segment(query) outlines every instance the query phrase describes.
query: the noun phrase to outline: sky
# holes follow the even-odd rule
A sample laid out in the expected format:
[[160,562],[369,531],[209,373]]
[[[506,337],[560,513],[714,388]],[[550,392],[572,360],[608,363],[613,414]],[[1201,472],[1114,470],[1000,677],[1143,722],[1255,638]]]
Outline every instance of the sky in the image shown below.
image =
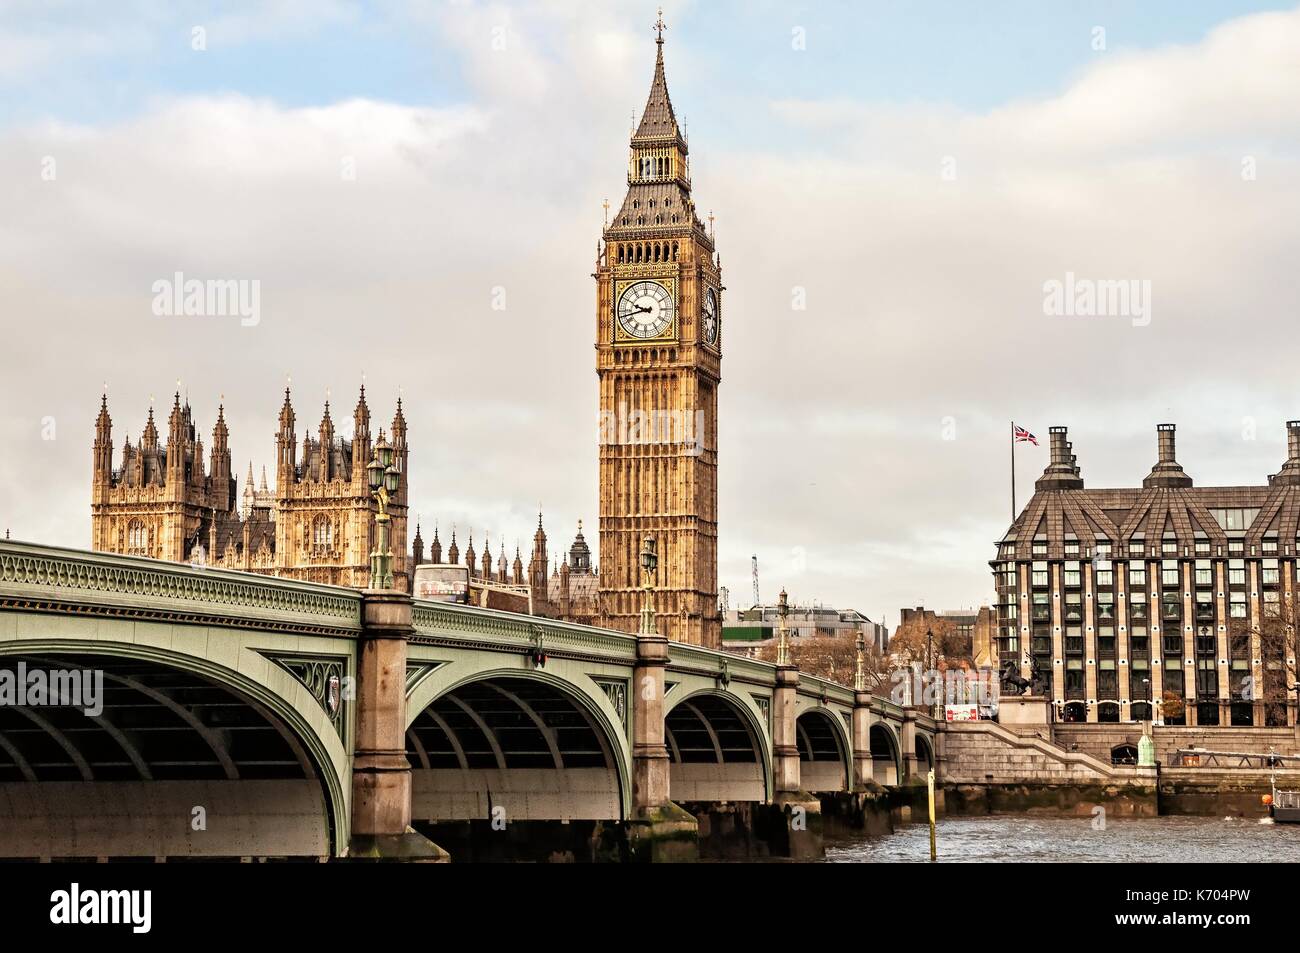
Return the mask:
[[[690,134],[695,200],[714,215],[726,286],[720,418],[720,579],[736,608],[751,603],[750,556],[758,555],[762,598],[856,608],[894,625],[900,607],[967,608],[990,600],[989,559],[1011,516],[1009,431],[1013,419],[1041,438],[1016,450],[1020,507],[1047,461],[1047,427],[1067,425],[1087,486],[1136,486],[1156,459],[1155,424],[1178,423],[1178,460],[1200,484],[1261,484],[1285,459],[1284,421],[1300,416],[1296,379],[1300,231],[1300,7],[1247,2],[898,3],[665,1],[668,88]],[[138,439],[153,395],[165,411],[179,379],[206,440],[223,399],[238,473],[273,465],[276,415],[290,377],[301,434],[315,429],[328,394],[336,422],[348,418],[364,377],[374,418],[387,421],[400,392],[410,422],[412,507],[424,525],[527,546],[540,502],[555,552],[597,516],[594,262],[605,200],[621,202],[632,116],[644,103],[653,68],[655,4],[621,2],[118,2],[0,1],[0,523],[18,539],[88,546],[90,454],[99,395],[107,384],[115,441]],[[154,283],[176,275],[259,283],[258,320],[157,314]],[[1134,295],[1121,314],[1058,314],[1047,304],[1052,283],[1124,282]]]

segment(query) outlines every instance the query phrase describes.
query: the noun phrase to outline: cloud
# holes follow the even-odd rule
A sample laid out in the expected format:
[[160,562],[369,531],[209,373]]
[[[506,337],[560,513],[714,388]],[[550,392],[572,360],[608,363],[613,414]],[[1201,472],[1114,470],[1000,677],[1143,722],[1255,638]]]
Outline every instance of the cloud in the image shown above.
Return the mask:
[[[1300,12],[1231,20],[1194,45],[1102,55],[1058,94],[977,113],[926,103],[738,101],[734,128],[769,127],[769,141],[732,148],[727,129],[695,130],[695,187],[702,209],[715,209],[726,281],[721,452],[721,579],[736,606],[748,600],[750,554],[759,553],[764,590],[890,614],[923,598],[936,607],[978,604],[991,590],[986,562],[1010,515],[1007,432],[1012,418],[1038,432],[1068,423],[1088,485],[1132,485],[1150,469],[1158,420],[1180,422],[1180,459],[1199,482],[1258,483],[1282,461],[1282,420],[1299,415],[1293,367],[1300,188],[1296,154]],[[603,198],[621,198],[628,105],[643,99],[654,50],[599,5],[426,5],[404,11],[411,28],[451,44],[470,89],[462,104],[432,109],[357,98],[305,110],[231,93],[160,98],[133,119],[104,125],[32,124],[0,131],[0,301],[5,317],[0,517],[19,536],[81,546],[89,539],[87,456],[100,381],[108,379],[117,438],[138,436],[152,392],[162,398],[179,375],[206,430],[223,392],[238,470],[272,463],[274,421],[286,373],[293,376],[300,435],[316,426],[327,386],[345,414],[364,371],[375,417],[386,420],[400,385],[412,424],[414,509],[441,525],[529,540],[537,501],[545,503],[553,546],[565,545],[578,519],[596,520],[596,402],[593,265]],[[188,276],[261,280],[263,321],[254,329],[219,319],[158,319],[149,312],[151,282],[181,270]],[[1044,316],[1043,283],[1065,276],[1152,281],[1153,322]],[[1020,448],[1019,501],[1023,506],[1047,451]],[[690,65],[669,48],[669,86],[688,102]],[[59,420],[57,441],[40,440],[44,416]],[[1245,416],[1258,420],[1258,440],[1241,439]],[[56,160],[56,179],[41,178],[46,156]]]

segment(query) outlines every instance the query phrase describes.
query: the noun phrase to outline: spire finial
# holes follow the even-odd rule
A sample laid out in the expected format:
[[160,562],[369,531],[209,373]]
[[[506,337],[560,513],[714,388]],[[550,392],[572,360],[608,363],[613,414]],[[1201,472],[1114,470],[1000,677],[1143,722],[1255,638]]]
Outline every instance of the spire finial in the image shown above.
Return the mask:
[[604,218],[604,226],[607,227],[609,223],[608,214],[610,207],[610,203],[607,197],[603,202]]
[[657,43],[662,45],[663,41],[663,33],[667,28],[663,18],[663,10],[661,6],[658,10],[658,19],[654,26],[657,33]]

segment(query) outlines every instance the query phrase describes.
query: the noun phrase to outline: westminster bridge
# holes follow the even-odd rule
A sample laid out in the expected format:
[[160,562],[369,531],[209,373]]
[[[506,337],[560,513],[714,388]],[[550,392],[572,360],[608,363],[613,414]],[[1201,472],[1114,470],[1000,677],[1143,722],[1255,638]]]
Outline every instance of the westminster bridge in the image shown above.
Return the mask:
[[[156,561],[4,541],[0,546],[0,858],[447,858],[526,854],[530,848],[623,859],[689,857],[709,839],[729,836],[759,843],[764,852],[800,855],[822,824],[821,806],[911,789],[934,763],[936,724],[925,713],[785,667],[663,640],[478,608]],[[96,698],[50,705],[25,690],[36,672],[51,679],[103,685]]]

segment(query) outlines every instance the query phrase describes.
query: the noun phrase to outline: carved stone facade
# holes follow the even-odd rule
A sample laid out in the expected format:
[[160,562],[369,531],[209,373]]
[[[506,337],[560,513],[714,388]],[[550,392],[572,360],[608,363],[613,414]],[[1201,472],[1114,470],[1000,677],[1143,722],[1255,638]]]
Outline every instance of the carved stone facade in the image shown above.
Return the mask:
[[627,196],[604,232],[596,266],[597,302],[596,337],[601,416],[600,465],[599,594],[602,623],[629,632],[637,631],[643,592],[639,555],[645,535],[656,538],[659,554],[655,598],[658,631],[672,640],[720,648],[721,632],[717,579],[717,391],[721,370],[721,264],[710,233],[699,219],[691,192],[687,142],[678,125],[666,87],[662,34],[647,106],[631,142]]
[[[167,443],[161,442],[151,410],[138,446],[124,440],[120,467],[115,470],[112,425],[105,397],[96,426],[92,496],[92,547],[98,551],[136,555],[179,562],[194,562],[315,582],[363,588],[368,585],[376,506],[371,497],[366,469],[371,457],[370,415],[363,386],[354,414],[352,439],[337,436],[327,401],[317,435],[297,440],[294,414],[288,389],[280,412],[275,486],[253,489],[251,465],[242,495],[237,492],[223,407],[219,411],[207,467],[190,408],[177,393],[168,423]],[[407,529],[408,454],[406,421],[399,400],[389,439],[400,476],[399,487],[390,502],[395,586],[408,590]]]

